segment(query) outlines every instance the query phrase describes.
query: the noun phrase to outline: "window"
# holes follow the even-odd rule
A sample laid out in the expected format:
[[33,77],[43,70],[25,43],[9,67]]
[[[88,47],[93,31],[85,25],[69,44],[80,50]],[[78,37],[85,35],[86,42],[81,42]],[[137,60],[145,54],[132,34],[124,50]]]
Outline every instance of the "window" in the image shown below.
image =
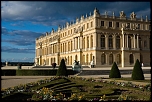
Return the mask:
[[116,48],[119,49],[120,47],[120,36],[116,36]]
[[130,28],[130,23],[127,23],[126,26],[126,28]]
[[129,58],[130,56],[129,60],[130,58],[130,64],[133,64],[134,62],[133,54],[130,54]]
[[91,27],[93,27],[93,22],[91,22]]
[[105,54],[102,54],[101,57],[101,64],[105,64],[106,63],[106,59]]
[[119,54],[117,54],[117,64],[121,64],[121,55]]
[[101,26],[104,26],[104,21],[101,21]]
[[109,57],[109,63],[110,65],[113,64],[113,54],[110,54]]
[[139,37],[139,47],[141,50],[141,43],[142,45],[141,37]]
[[119,28],[119,22],[116,22],[116,27]]
[[83,39],[83,49],[85,49],[85,36]]
[[87,23],[87,28],[89,28],[89,23]]
[[151,25],[149,25],[149,30],[151,30]]
[[144,44],[144,48],[147,48],[147,41],[145,39]]
[[89,46],[93,47],[93,35],[91,35],[91,45]]
[[83,26],[83,30],[85,30],[85,23]]
[[128,47],[131,48],[131,38],[132,37],[128,36]]
[[101,44],[101,49],[105,48],[105,36],[103,35],[101,35],[101,42],[100,46]]
[[109,22],[109,27],[112,27],[112,22]]
[[109,49],[112,49],[113,48],[113,44],[112,35],[109,35]]
[[87,38],[87,48],[89,48],[89,35]]

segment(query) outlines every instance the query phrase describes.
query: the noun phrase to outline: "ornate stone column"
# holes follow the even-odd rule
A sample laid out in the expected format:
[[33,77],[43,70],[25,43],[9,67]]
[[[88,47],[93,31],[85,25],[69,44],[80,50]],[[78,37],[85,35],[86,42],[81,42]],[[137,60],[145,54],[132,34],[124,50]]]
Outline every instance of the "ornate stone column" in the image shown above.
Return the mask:
[[137,34],[137,49],[139,49],[139,36],[138,38],[139,34]]
[[135,34],[133,34],[134,36],[134,49],[136,48],[136,44],[135,41],[136,43],[135,38]]
[[106,33],[105,38],[105,46],[107,50],[109,49],[108,46],[108,35]]
[[75,38],[73,38],[73,51],[75,48]]
[[124,32],[123,28],[121,29],[122,33],[122,59],[121,57],[122,61],[122,67],[124,67],[124,49],[125,45],[124,44]]
[[80,36],[80,41],[79,45],[81,46],[79,46],[81,50],[83,45],[81,44],[83,44],[82,41],[83,38]]
[[94,43],[93,44],[93,48],[96,48],[98,40],[97,37],[97,33],[94,33],[93,36]]
[[128,34],[126,34],[126,38],[127,42],[126,41],[127,45],[126,47],[128,48]]
[[114,33],[113,38],[113,48],[116,49],[116,35]]

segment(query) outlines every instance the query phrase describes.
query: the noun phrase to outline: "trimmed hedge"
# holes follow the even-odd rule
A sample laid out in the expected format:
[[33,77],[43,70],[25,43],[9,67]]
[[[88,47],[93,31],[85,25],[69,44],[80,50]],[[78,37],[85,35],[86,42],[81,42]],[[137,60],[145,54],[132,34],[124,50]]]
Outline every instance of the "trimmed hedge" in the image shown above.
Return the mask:
[[120,72],[116,63],[114,62],[109,75],[109,78],[121,78],[121,76]]
[[133,80],[144,80],[145,79],[144,76],[143,71],[141,67],[141,65],[138,59],[137,59],[132,72],[132,76],[131,76]]
[[68,76],[67,70],[64,59],[62,59],[60,63],[60,65],[57,71],[56,76]]
[[[33,70],[29,69],[21,69],[19,70],[1,70],[1,76],[55,76],[57,72],[57,69],[47,70],[48,69],[44,70],[35,70],[31,69]],[[67,71],[68,75],[73,75],[77,73],[71,69],[68,69]]]
[[16,70],[10,69],[5,69],[1,70],[1,76],[16,76]]

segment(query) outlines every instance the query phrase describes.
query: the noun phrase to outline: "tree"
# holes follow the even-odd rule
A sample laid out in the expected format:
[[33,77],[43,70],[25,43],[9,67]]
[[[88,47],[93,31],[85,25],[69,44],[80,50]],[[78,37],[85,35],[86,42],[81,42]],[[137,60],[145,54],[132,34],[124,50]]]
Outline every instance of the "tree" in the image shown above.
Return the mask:
[[110,71],[109,78],[121,78],[121,76],[120,72],[116,63],[114,62],[112,67]]
[[141,65],[138,59],[137,59],[132,72],[132,76],[131,76],[133,80],[144,80],[144,76],[143,71],[141,67]]
[[55,75],[60,76],[68,76],[67,71],[67,70],[64,59],[62,59],[60,63],[60,65],[57,71],[57,74]]

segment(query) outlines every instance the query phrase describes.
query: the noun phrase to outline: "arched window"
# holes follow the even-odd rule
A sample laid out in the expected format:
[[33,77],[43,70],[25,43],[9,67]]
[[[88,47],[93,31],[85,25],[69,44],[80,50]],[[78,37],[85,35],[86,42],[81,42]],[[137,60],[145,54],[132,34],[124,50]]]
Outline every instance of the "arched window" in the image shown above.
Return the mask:
[[113,48],[113,44],[112,35],[109,35],[109,49],[112,49]]
[[133,65],[134,61],[133,54],[130,54],[129,58],[130,57],[129,59],[131,65],[132,63]]
[[109,57],[109,63],[110,65],[113,64],[113,54],[110,54]]
[[105,54],[102,54],[101,57],[101,64],[105,64],[106,63],[106,59]]
[[77,62],[77,55],[75,55],[75,59]]
[[128,47],[131,48],[131,38],[132,37],[128,36]]
[[101,44],[101,49],[104,49],[105,47],[105,36],[103,35],[101,35],[101,42],[100,46]]
[[117,64],[121,64],[121,55],[119,54],[117,54]]
[[120,36],[116,36],[116,48],[119,49],[120,49]]

